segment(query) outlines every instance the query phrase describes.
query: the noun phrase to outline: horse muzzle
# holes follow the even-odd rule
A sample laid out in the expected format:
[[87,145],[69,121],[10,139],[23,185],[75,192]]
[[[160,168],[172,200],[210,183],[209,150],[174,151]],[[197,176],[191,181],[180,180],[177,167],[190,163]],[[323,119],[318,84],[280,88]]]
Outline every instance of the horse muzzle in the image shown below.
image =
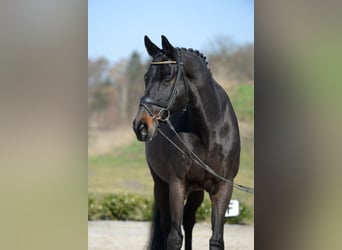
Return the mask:
[[141,141],[146,141],[144,142],[150,141],[156,136],[157,132],[157,125],[153,119],[150,117],[144,116],[140,119],[135,119],[133,122],[133,129],[135,133],[138,140]]

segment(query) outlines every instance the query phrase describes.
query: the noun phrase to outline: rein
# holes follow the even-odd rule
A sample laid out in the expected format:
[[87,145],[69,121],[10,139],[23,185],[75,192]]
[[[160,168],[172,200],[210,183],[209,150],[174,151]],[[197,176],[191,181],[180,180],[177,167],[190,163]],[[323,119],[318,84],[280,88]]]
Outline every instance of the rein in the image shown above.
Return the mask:
[[[205,170],[221,180],[228,183],[229,184],[238,190],[253,194],[254,194],[254,188],[252,188],[242,185],[235,183],[234,182],[219,175],[211,168],[198,157],[189,147],[180,136],[177,132],[169,119],[168,118],[164,120],[166,121],[166,122],[169,127],[185,147],[190,154],[190,158],[201,167]],[[169,138],[158,126],[158,130],[164,138],[168,140],[176,149],[185,155],[186,155],[186,152],[179,147],[178,145],[173,142],[171,138]]]

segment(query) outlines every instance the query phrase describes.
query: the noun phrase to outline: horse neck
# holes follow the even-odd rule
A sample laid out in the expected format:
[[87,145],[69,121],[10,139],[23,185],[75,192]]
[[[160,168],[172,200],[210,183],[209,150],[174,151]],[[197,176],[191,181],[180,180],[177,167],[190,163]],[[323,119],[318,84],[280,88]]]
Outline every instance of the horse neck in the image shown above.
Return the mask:
[[189,89],[189,106],[191,106],[191,112],[189,113],[198,133],[205,144],[210,142],[215,135],[216,130],[215,129],[220,123],[222,112],[219,97],[216,91],[216,83],[213,79],[210,72],[207,67],[206,61],[190,52],[186,52],[183,54],[185,74],[188,79]]
[[215,88],[215,84],[211,76],[208,76],[207,82],[202,86],[198,89],[198,83],[192,81],[192,87],[190,91],[190,103],[192,110],[191,117],[195,124],[202,139],[203,143],[207,144],[214,139],[216,130],[215,129],[220,122],[222,115],[221,105]]

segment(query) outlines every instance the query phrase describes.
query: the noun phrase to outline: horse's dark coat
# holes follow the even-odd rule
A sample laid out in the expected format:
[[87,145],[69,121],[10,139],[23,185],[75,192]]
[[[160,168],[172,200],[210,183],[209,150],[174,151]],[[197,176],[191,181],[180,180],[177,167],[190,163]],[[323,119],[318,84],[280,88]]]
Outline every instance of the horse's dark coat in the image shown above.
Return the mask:
[[[155,63],[170,60],[178,61],[180,52],[184,66],[180,82],[175,82],[177,73],[180,68],[178,64],[169,64],[151,65],[145,75],[145,95],[163,103],[169,98],[170,92],[176,83],[177,95],[170,108],[170,120],[181,137],[200,158],[222,177],[232,180],[238,172],[240,152],[240,142],[238,124],[231,102],[223,89],[213,78],[202,55],[197,51],[174,48],[163,35],[161,50],[145,36],[145,47]],[[212,236],[210,240],[210,249],[224,249],[223,233],[224,215],[230,200],[233,188],[227,183],[220,180],[204,170],[193,162],[189,156],[181,153],[163,137],[158,132],[157,126],[178,145],[186,151],[170,129],[165,123],[160,123],[153,119],[146,109],[140,105],[136,118],[132,124],[139,140],[146,141],[146,157],[154,182],[155,209],[150,246],[151,249],[180,249],[182,244],[181,224],[183,224],[185,235],[185,250],[191,249],[192,231],[195,221],[195,214],[203,199],[204,190],[208,192],[212,203]],[[155,105],[148,105],[149,112],[156,116],[161,108]],[[186,111],[182,110],[186,107]]]

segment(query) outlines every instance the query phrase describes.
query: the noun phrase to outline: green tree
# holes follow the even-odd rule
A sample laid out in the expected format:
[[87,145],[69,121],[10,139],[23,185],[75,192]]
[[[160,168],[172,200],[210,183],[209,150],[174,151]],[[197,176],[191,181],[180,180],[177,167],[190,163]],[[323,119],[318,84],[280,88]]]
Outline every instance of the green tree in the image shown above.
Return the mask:
[[129,116],[133,116],[136,112],[140,97],[143,95],[144,87],[143,75],[144,75],[146,67],[141,61],[141,57],[137,51],[133,52],[128,62],[126,70],[126,73],[128,81],[128,105],[127,109]]

